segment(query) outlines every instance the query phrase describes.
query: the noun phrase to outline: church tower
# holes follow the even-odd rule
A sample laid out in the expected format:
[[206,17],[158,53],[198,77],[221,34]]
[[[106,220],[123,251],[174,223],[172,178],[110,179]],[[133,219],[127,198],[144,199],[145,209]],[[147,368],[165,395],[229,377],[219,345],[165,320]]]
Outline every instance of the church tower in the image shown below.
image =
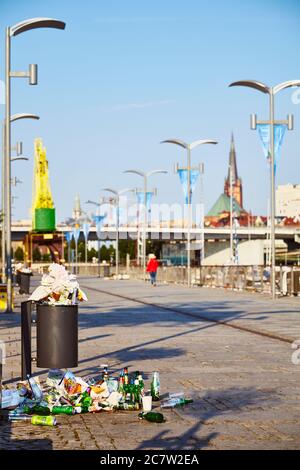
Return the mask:
[[73,207],[72,217],[76,220],[80,218],[82,214],[81,204],[80,202],[80,198],[78,194],[77,194],[75,198],[74,209]]
[[233,196],[241,208],[243,208],[243,199],[242,184],[242,180],[238,177],[236,159],[236,154],[233,134],[232,132],[231,139],[229,162],[228,175],[225,180],[224,189],[224,193],[229,197],[231,196],[230,191],[231,193],[230,182],[230,169],[231,167],[232,179],[232,188]]

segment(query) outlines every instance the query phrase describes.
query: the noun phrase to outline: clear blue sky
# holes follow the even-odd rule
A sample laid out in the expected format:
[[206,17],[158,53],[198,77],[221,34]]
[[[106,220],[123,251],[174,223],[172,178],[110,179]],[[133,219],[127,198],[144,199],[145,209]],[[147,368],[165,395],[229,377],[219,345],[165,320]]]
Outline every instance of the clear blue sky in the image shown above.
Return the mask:
[[[230,82],[243,78],[259,80],[271,85],[286,80],[300,78],[299,46],[300,42],[300,2],[296,0],[186,0],[145,1],[123,0],[108,1],[100,0],[0,0],[0,22],[1,40],[4,47],[4,27],[28,18],[44,15],[61,19],[67,22],[66,31],[34,30],[12,39],[12,68],[24,71],[29,63],[39,63],[39,85],[30,87],[25,79],[12,79],[12,112],[34,112],[41,115],[40,122],[28,121],[13,124],[12,141],[24,140],[24,153],[33,156],[33,138],[41,136],[46,146],[50,169],[51,183],[59,221],[71,215],[75,194],[79,193],[82,201],[99,198],[102,186],[121,188],[140,185],[139,177],[121,174],[128,168],[152,169],[165,167],[171,174],[153,177],[151,186],[158,186],[157,202],[183,201],[183,197],[178,178],[173,172],[174,162],[185,163],[184,151],[171,145],[159,145],[160,140],[175,137],[189,141],[208,138],[219,140],[219,146],[204,146],[193,151],[193,163],[205,161],[205,202],[208,211],[222,191],[227,169],[231,130],[235,136],[239,175],[243,179],[245,208],[257,213],[266,213],[268,191],[267,168],[257,133],[249,129],[249,114],[256,111],[260,118],[267,118],[267,97],[251,89],[227,88]],[[291,102],[292,91],[285,91],[276,98],[276,118],[283,118],[291,111],[295,117],[295,130],[286,134],[277,175],[277,183],[300,183],[300,106]],[[16,196],[14,218],[27,218],[31,200],[33,161],[14,163],[14,174],[24,181],[14,190]],[[4,58],[1,46],[0,79],[4,79]],[[4,107],[2,103],[0,110],[3,118]]]

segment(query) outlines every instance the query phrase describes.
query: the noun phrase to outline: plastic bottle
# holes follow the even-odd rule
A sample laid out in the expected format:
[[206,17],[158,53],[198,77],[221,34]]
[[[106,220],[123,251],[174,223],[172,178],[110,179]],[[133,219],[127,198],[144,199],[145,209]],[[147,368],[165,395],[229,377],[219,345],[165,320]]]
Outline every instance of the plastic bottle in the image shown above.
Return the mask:
[[32,417],[22,413],[23,414],[9,414],[8,416],[8,420],[12,422],[17,421],[30,421]]
[[27,375],[27,379],[31,388],[35,400],[40,401],[43,399],[43,394],[41,389],[38,384],[33,377],[30,377],[30,375]]
[[138,417],[141,419],[144,419],[150,422],[152,422],[161,423],[165,421],[165,419],[162,413],[156,412],[150,411],[152,412],[143,412],[139,413]]

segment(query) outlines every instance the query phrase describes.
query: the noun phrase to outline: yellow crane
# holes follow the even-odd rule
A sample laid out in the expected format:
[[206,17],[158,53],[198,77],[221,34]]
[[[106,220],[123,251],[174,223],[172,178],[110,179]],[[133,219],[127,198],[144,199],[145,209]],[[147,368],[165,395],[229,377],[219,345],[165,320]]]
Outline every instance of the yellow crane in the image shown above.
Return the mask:
[[55,219],[55,212],[54,203],[51,192],[50,184],[48,163],[46,155],[46,149],[43,145],[41,137],[34,140],[34,166],[33,189],[32,212],[33,231],[40,232],[50,232],[54,231],[56,226]]

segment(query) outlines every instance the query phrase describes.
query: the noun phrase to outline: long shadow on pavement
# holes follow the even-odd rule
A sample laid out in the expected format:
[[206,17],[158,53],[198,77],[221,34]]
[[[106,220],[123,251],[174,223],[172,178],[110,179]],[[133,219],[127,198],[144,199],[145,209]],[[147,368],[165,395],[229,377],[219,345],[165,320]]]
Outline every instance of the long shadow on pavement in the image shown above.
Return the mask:
[[215,431],[203,436],[198,436],[202,426],[212,425],[208,422],[213,418],[234,411],[241,411],[256,408],[262,405],[268,400],[275,404],[279,401],[274,391],[274,395],[257,390],[254,388],[229,388],[224,390],[210,391],[204,394],[200,400],[195,400],[192,405],[188,405],[182,409],[177,408],[175,412],[180,414],[182,419],[186,422],[197,421],[181,434],[174,436],[171,429],[165,429],[149,439],[144,440],[136,449],[139,450],[149,449],[180,450],[189,449],[200,450],[205,447],[211,447],[213,439],[217,437],[220,433]]

